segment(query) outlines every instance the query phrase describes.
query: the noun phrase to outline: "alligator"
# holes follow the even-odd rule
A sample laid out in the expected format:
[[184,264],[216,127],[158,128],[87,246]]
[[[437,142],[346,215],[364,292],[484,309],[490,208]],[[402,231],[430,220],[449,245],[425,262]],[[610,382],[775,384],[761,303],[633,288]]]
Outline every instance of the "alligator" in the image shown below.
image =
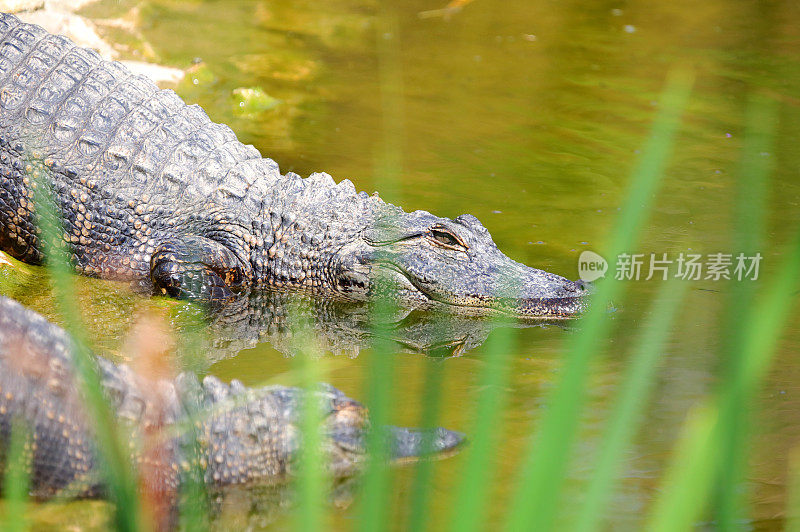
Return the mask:
[[153,82],[43,29],[3,13],[0,17],[0,248],[20,260],[36,264],[44,260],[35,189],[40,182],[49,192],[64,224],[55,244],[64,248],[77,272],[102,278],[140,281],[157,294],[223,302],[244,286],[266,286],[311,291],[354,300],[366,300],[387,286],[403,305],[420,307],[444,305],[482,312],[500,311],[520,317],[570,318],[584,310],[588,286],[514,261],[500,251],[486,228],[471,214],[446,219],[420,210],[408,213],[374,195],[358,192],[347,178],[337,184],[329,174],[319,172],[304,178],[290,171],[282,175],[276,162],[262,156],[255,147],[240,143],[230,127],[212,122],[200,107],[186,104],[171,90],[160,90]]
[[[117,365],[102,357],[91,355],[110,408],[117,419],[122,420],[132,442],[142,442],[154,433],[164,435],[158,453],[160,466],[147,477],[158,493],[173,493],[193,464],[200,466],[205,483],[211,487],[264,485],[283,482],[294,474],[301,441],[302,404],[311,392],[320,407],[322,460],[333,479],[353,476],[366,461],[365,440],[370,420],[365,407],[327,383],[309,392],[297,388],[277,386],[250,389],[234,379],[228,385],[209,375],[200,382],[194,374],[184,373],[173,379],[153,377],[134,372],[128,365]],[[0,474],[4,470],[12,426],[26,427],[32,432],[30,488],[32,496],[43,499],[61,495],[90,498],[106,496],[107,487],[100,468],[95,434],[87,414],[74,363],[75,345],[66,331],[10,298],[0,297]],[[425,454],[448,454],[456,451],[464,435],[441,428],[420,430],[388,426],[383,428],[390,460],[406,462]],[[142,445],[131,445],[131,460],[140,470],[153,463],[152,453],[143,452]],[[184,425],[194,426],[194,431],[177,430]]]

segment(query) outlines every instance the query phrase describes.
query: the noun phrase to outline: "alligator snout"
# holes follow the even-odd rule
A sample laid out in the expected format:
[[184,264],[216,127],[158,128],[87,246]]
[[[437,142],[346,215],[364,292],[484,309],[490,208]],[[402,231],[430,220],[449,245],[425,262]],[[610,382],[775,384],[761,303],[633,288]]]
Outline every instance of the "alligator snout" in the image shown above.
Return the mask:
[[556,318],[570,318],[580,314],[586,309],[588,297],[593,291],[593,284],[581,280],[573,281],[560,276],[525,266],[523,266],[525,272],[523,276],[524,280],[516,298],[512,297],[503,298],[502,305],[503,310],[525,317]]
[[587,295],[593,292],[593,284],[582,280],[578,280],[573,282],[571,289],[580,295]]
[[522,317],[530,317],[550,319],[573,318],[579,315],[585,311],[587,307],[587,303],[585,298],[578,296],[573,297],[545,298],[547,299],[537,298],[522,299],[515,301],[511,301],[506,305],[504,310],[507,310]]

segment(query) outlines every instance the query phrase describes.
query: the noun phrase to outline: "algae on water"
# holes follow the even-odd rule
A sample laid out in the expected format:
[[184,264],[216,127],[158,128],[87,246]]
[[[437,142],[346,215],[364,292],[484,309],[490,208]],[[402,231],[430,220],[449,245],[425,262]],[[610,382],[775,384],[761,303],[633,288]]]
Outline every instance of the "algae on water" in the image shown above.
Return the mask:
[[240,87],[232,90],[232,96],[234,103],[234,109],[237,113],[244,114],[255,114],[263,112],[273,108],[280,104],[282,101],[269,95],[259,87]]

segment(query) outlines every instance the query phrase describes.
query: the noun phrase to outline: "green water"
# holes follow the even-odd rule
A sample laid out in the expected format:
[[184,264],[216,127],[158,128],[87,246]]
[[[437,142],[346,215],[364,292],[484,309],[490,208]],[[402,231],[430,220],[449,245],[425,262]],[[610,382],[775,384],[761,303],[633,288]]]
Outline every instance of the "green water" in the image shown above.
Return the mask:
[[[185,99],[203,106],[214,121],[228,123],[242,140],[301,176],[317,170],[352,180],[358,189],[381,192],[408,210],[423,209],[451,218],[466,211],[480,218],[502,250],[516,260],[576,279],[578,253],[587,249],[600,251],[625,192],[627,179],[655,113],[655,101],[672,66],[693,69],[697,79],[674,154],[637,253],[730,253],[733,199],[746,97],[755,91],[779,101],[780,119],[773,159],[768,232],[761,274],[767,279],[780,261],[783,242],[800,221],[800,4],[793,1],[708,0],[704,2],[475,0],[450,17],[420,17],[418,13],[443,6],[432,0],[405,1],[386,9],[369,0],[275,1],[171,1],[102,3],[87,12],[94,17],[126,16],[141,30],[138,36],[106,28],[109,37],[130,40],[132,49],[165,64],[189,68],[196,57],[202,60],[177,90]],[[687,409],[709,395],[719,374],[720,323],[728,289],[722,282],[693,281],[676,330],[663,353],[654,396],[647,409],[646,420],[625,460],[623,482],[606,514],[612,529],[636,529],[653,499]],[[748,484],[754,528],[779,528],[785,513],[788,452],[800,443],[800,325],[794,316],[763,392]],[[553,327],[520,329],[517,351],[509,354],[512,370],[507,407],[497,418],[501,444],[492,478],[490,520],[503,517],[530,433],[535,429],[545,393],[554,381],[569,331]],[[615,334],[593,367],[587,408],[566,498],[579,502],[627,351],[644,319],[657,282],[632,281],[615,317]],[[469,424],[484,358],[482,346],[445,362],[407,353],[394,354],[397,424],[416,425],[421,411],[422,382],[430,364],[445,364],[441,426],[464,430]],[[115,284],[80,279],[81,302],[98,345],[118,352],[135,307],[177,307],[169,301],[148,302]],[[292,363],[266,341],[211,366],[210,373],[252,384],[269,380],[291,384]],[[326,355],[326,379],[355,398],[363,398],[368,349],[356,357]],[[458,456],[437,463],[431,495],[433,526],[446,526],[462,460]],[[236,89],[256,87],[280,102],[264,111],[242,110],[233,94]],[[413,470],[397,470],[393,522],[402,525]],[[37,295],[42,283],[35,271],[27,288],[14,294],[50,316],[47,300]],[[388,183],[379,168],[388,155],[400,154],[400,182]],[[331,523],[341,530],[352,526],[353,507],[332,510]],[[47,506],[41,509],[43,522],[58,523],[62,515]],[[289,526],[290,517],[278,513],[276,527]],[[241,518],[231,511],[231,527]],[[90,511],[78,504],[78,514]]]

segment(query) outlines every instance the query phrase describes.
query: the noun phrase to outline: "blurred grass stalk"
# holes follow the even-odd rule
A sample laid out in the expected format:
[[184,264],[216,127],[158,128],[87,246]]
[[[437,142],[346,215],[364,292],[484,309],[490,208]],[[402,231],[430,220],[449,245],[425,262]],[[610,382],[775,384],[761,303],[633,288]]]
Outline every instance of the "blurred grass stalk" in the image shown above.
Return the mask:
[[[673,460],[666,474],[661,494],[655,503],[647,530],[663,531],[684,530],[696,523],[704,506],[719,463],[715,458],[731,428],[719,413],[728,406],[725,394],[731,392],[723,389],[717,403],[704,407],[702,415],[691,416],[687,422],[684,437],[679,444]],[[739,389],[745,398],[752,398],[766,374],[775,352],[775,347],[782,331],[790,316],[800,273],[800,231],[797,231],[787,253],[783,264],[768,290],[755,306],[748,321],[738,325],[744,327],[740,380]],[[742,487],[736,485],[737,492]],[[738,507],[734,511],[738,516]]]
[[87,336],[80,320],[80,313],[76,308],[76,297],[73,287],[72,274],[62,237],[64,229],[47,181],[43,177],[45,173],[43,162],[32,158],[28,163],[31,168],[30,177],[35,191],[34,198],[38,221],[39,239],[45,258],[45,264],[52,283],[56,302],[67,330],[71,335],[75,346],[73,359],[77,380],[86,400],[86,408],[97,438],[99,456],[111,499],[115,504],[115,526],[116,530],[133,531],[143,530],[145,526],[134,471],[117,425],[115,414],[111,411],[103,391],[97,368],[88,347]]
[[714,433],[718,427],[718,408],[705,404],[691,409],[677,442],[672,462],[665,473],[660,494],[654,501],[650,519],[645,529],[652,532],[673,532],[693,529],[699,516],[706,503],[714,472],[714,445],[718,440],[718,435]]
[[366,437],[367,465],[364,475],[357,521],[360,530],[367,532],[374,532],[387,529],[388,521],[388,503],[391,492],[391,476],[388,466],[390,451],[385,428],[390,418],[391,408],[394,403],[393,346],[389,338],[389,328],[390,318],[394,313],[394,302],[389,298],[387,293],[381,293],[374,299],[373,326],[374,339],[367,372],[366,397],[370,415],[370,426]]
[[[384,427],[389,420],[394,391],[393,366],[393,346],[389,338],[391,318],[395,314],[396,304],[390,292],[381,279],[376,279],[377,297],[373,298],[372,326],[374,339],[368,368],[365,399],[370,413],[370,428],[366,437],[367,464],[363,480],[360,502],[357,509],[357,528],[365,532],[375,532],[386,529],[388,525],[388,503],[391,490],[391,475],[388,469],[389,449]],[[375,184],[383,193],[384,200],[396,202],[398,198],[402,163],[403,116],[402,85],[402,67],[399,45],[399,26],[393,4],[381,2],[376,20],[376,50],[380,77],[379,84],[381,99],[382,138],[380,148],[375,157]]]
[[[581,322],[580,328],[570,340],[560,379],[548,401],[538,431],[522,464],[506,527],[510,530],[549,530],[553,528],[572,447],[585,397],[586,384],[593,359],[609,332],[608,306],[622,294],[622,285],[614,279],[609,277],[597,283],[597,288],[589,309]],[[693,75],[689,71],[677,70],[671,72],[660,100],[659,111],[632,177],[631,185],[613,231],[605,256],[610,260],[633,249],[652,205],[663,172],[674,143],[674,138],[693,83]]]
[[575,530],[586,532],[600,529],[604,511],[611,499],[623,459],[623,455],[640,425],[644,409],[647,404],[663,346],[670,334],[677,312],[684,297],[688,283],[672,279],[662,284],[650,315],[622,378],[619,391],[608,419],[593,473],[584,499],[579,507]]
[[[432,430],[437,426],[441,410],[444,373],[444,360],[436,359],[428,359],[427,364],[426,376],[423,386],[422,412],[420,417],[419,428],[432,431],[424,434],[421,447],[423,455],[433,455],[434,434]],[[433,460],[423,459],[417,463],[414,478],[411,489],[407,521],[405,529],[417,532],[423,532],[428,528],[429,509],[430,505],[428,504],[431,492],[433,477]]]
[[310,324],[300,321],[300,313],[297,307],[292,305],[289,317],[293,332],[295,355],[293,361],[300,376],[301,387],[304,391],[301,414],[301,430],[302,436],[296,483],[298,498],[294,527],[298,531],[313,532],[324,529],[325,513],[326,466],[322,453],[322,435],[323,414],[319,396],[319,384],[323,379],[321,360],[315,360]]
[[800,532],[800,447],[796,447],[793,451],[790,457],[789,486],[789,495],[787,498],[787,521],[786,532]]
[[5,503],[5,517],[0,524],[0,529],[10,532],[21,532],[28,529],[26,514],[30,477],[31,454],[30,449],[30,434],[28,426],[24,420],[13,420],[11,427],[9,446],[6,452],[6,465],[3,488]]
[[[179,529],[184,530],[201,532],[210,529],[209,495],[205,479],[205,469],[200,464],[204,458],[199,441],[199,435],[195,425],[189,425],[183,431],[185,442],[181,442],[181,452],[189,464],[189,470],[181,473],[179,490],[178,509]],[[193,409],[189,415],[198,415]]]
[[[722,377],[720,391],[720,438],[717,459],[718,478],[716,492],[716,507],[717,523],[721,530],[732,530],[747,516],[744,475],[748,453],[751,409],[756,398],[754,388],[746,386],[744,373],[745,337],[751,331],[740,325],[750,323],[753,318],[753,304],[758,282],[754,280],[738,281],[733,277],[729,283],[730,291],[729,303],[726,307],[725,333],[721,339],[723,350]],[[767,186],[772,159],[773,135],[776,127],[777,107],[774,101],[758,96],[749,98],[745,120],[743,152],[737,181],[734,233],[734,251],[750,257],[763,252],[767,205]]]
[[[765,292],[758,297],[749,281],[733,282],[731,302],[739,307],[732,310],[722,337],[730,339],[727,345],[726,372],[714,403],[705,409],[710,413],[700,421],[690,420],[687,424],[686,439],[694,444],[690,446],[680,446],[667,474],[662,494],[655,505],[649,526],[650,530],[681,530],[693,525],[699,517],[714,482],[715,489],[715,526],[721,530],[741,529],[748,518],[744,486],[749,452],[750,420],[759,389],[774,358],[776,344],[790,318],[800,275],[800,229],[798,227],[785,253],[783,263]],[[763,160],[771,141],[776,119],[775,104],[755,96],[749,105],[737,216],[741,218],[737,235],[738,244],[746,248],[757,245],[765,223],[766,203],[763,198],[770,163]],[[705,471],[713,463],[712,475],[698,476],[698,470]],[[749,197],[752,191],[757,196],[754,202]]]
[[[188,470],[184,469],[180,474],[180,485],[178,489],[178,529],[201,532],[210,529],[210,494],[205,479],[206,468],[201,465],[205,459],[201,443],[200,422],[215,415],[212,409],[203,410],[202,405],[189,401],[185,401],[183,406],[186,416],[182,423],[176,424],[168,430],[162,430],[160,435],[166,443],[166,438],[177,438],[182,455],[189,465]],[[207,330],[203,327],[201,313],[179,314],[182,325],[176,332],[177,339],[176,350],[189,356],[180,360],[182,368],[196,366],[206,355],[202,347],[211,343],[203,341]],[[177,317],[173,313],[172,318],[174,323]]]
[[498,327],[487,341],[486,358],[480,381],[480,392],[476,398],[476,407],[473,415],[474,423],[468,432],[469,446],[461,452],[466,454],[465,463],[459,481],[449,521],[453,532],[467,532],[483,529],[492,483],[491,475],[497,465],[492,461],[498,453],[498,445],[503,434],[502,425],[498,420],[505,410],[505,403],[508,381],[514,349],[515,331],[512,327]]

